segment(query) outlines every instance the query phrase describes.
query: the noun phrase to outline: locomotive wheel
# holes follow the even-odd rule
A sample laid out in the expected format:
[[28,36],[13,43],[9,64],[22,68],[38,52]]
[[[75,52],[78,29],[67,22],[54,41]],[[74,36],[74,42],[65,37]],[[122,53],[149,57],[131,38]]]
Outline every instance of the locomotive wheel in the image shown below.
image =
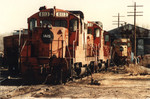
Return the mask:
[[94,73],[94,62],[90,62],[90,67],[91,73]]
[[105,64],[105,71],[107,71],[108,65],[107,61]]
[[100,72],[102,65],[102,63],[98,63],[98,67],[99,67],[98,71]]
[[102,65],[101,69],[99,70],[104,71],[106,66],[105,67],[105,62],[103,62]]
[[87,76],[91,74],[90,65],[88,65],[86,69],[87,69]]
[[94,67],[94,72],[97,73],[99,69],[98,63],[97,65],[95,62]]
[[109,67],[111,63],[111,59],[108,59],[108,67]]
[[95,66],[95,71],[94,69],[95,73],[97,73],[99,68],[97,67],[99,66]]

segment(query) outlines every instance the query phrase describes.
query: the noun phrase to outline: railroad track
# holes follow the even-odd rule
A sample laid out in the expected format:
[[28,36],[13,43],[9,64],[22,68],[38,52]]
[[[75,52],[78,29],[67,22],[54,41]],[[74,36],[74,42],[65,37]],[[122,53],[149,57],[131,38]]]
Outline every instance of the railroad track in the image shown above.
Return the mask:
[[[5,98],[9,98],[21,96],[28,95],[30,96],[31,93],[33,96],[36,96],[43,92],[46,92],[44,91],[49,90],[49,86],[45,85],[45,81],[42,83],[41,83],[40,87],[35,87],[36,85],[34,86],[33,84],[32,86],[29,84],[27,84],[27,85],[22,82],[20,82],[19,81],[22,81],[20,80],[16,80],[19,78],[8,77],[10,76],[6,77],[0,80],[0,83],[3,83],[0,85],[4,86],[2,85],[8,85],[9,88],[8,89],[0,90],[1,96],[0,96],[2,99]],[[74,79],[74,81],[69,81],[66,83],[70,83],[82,80],[82,79]],[[50,85],[51,87],[56,86],[56,87],[60,85]],[[11,83],[15,83],[13,84],[11,86]],[[85,77],[82,78],[84,79]],[[19,82],[19,83],[18,85],[18,81]]]
[[[1,90],[0,93],[1,91],[1,96],[0,96],[2,99],[5,98],[19,97],[20,96],[29,95],[29,97],[32,93],[33,96],[36,96],[43,92],[48,91],[46,90],[50,90],[49,87],[51,86],[52,87],[56,86],[54,87],[58,87],[62,85],[53,85],[48,86],[44,84],[44,83],[39,86],[40,87],[34,87],[37,85],[31,85],[33,86],[29,85],[26,85],[22,83],[21,85],[14,87],[13,87],[8,90]],[[3,82],[11,79],[8,77],[1,80],[1,82]],[[68,82],[66,83],[71,83],[72,81]],[[82,79],[77,79],[80,80]]]

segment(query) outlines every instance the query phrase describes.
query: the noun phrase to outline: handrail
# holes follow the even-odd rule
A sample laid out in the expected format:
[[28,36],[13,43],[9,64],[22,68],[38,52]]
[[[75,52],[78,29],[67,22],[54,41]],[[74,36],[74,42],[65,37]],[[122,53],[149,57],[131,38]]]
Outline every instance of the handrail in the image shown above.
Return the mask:
[[[68,49],[70,60],[71,58],[71,56],[70,51],[68,45],[67,47],[67,51]],[[65,42],[67,45],[66,39]]]
[[74,59],[75,55],[74,56],[75,52],[74,54],[75,49],[74,46],[75,48],[75,43],[77,40],[77,31],[80,29],[77,29],[76,32],[75,40],[73,42],[73,61],[74,63]]
[[95,44],[96,46],[96,63],[97,61],[97,55],[98,57],[97,52],[97,44]]
[[20,52],[20,54],[23,50],[27,41],[27,39],[24,43]]

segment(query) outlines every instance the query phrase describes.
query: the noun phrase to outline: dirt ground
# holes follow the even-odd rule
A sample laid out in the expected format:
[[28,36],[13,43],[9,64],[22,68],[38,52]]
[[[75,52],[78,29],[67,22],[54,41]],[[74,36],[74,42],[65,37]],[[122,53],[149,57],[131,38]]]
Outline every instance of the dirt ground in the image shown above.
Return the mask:
[[92,77],[96,83],[96,84],[91,85],[91,76],[85,77],[81,79],[74,80],[73,82],[71,81],[67,83],[64,85],[47,85],[43,84],[39,85],[30,85],[15,86],[1,85],[0,88],[0,97],[5,99],[6,98],[18,99],[22,99],[47,98],[93,98],[112,99],[138,99],[150,99],[150,75],[148,74],[137,74],[125,71],[123,72],[114,68],[110,71],[98,73],[93,74]]

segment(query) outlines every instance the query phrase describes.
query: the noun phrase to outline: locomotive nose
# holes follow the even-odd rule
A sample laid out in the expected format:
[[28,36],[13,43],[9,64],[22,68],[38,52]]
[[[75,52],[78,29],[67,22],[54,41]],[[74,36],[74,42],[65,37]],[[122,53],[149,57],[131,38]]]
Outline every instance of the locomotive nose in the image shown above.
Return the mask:
[[123,51],[123,47],[121,45],[120,47],[120,51],[122,52]]
[[44,43],[48,44],[51,43],[54,38],[53,32],[48,28],[47,28],[45,29],[44,29],[42,33],[41,38],[43,42]]

